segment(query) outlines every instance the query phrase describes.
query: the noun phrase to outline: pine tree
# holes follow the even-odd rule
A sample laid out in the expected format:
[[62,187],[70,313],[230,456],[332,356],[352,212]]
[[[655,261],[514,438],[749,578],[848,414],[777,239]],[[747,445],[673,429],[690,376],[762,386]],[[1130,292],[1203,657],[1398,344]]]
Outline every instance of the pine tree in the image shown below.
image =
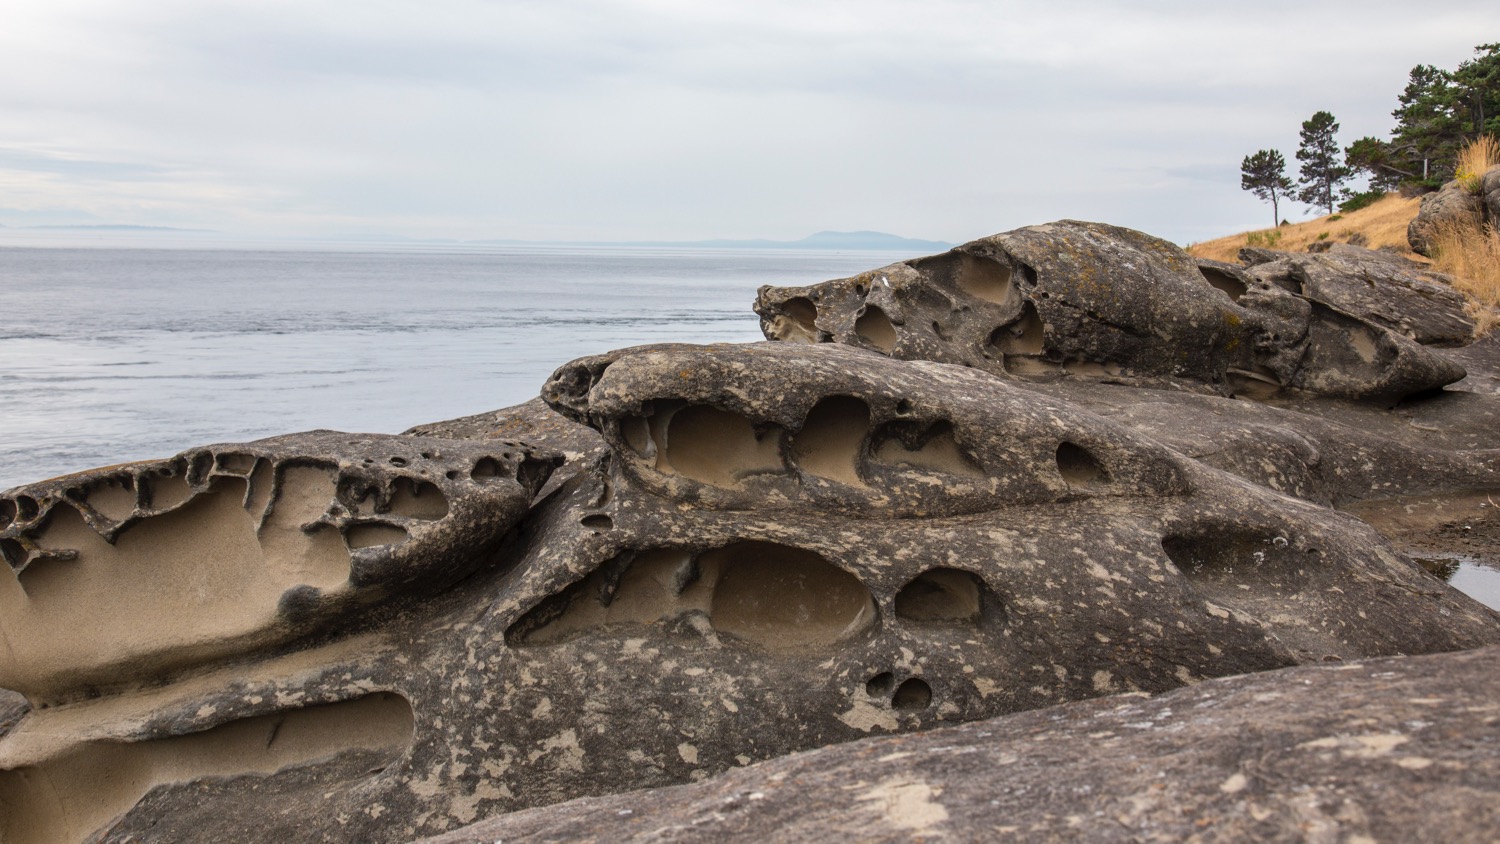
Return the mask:
[[1428,180],[1439,184],[1451,177],[1457,160],[1457,152],[1464,140],[1464,125],[1461,102],[1462,92],[1454,83],[1450,73],[1429,65],[1418,65],[1410,71],[1408,84],[1398,99],[1399,107],[1391,113],[1396,122],[1389,147],[1392,158],[1400,160],[1402,169],[1412,174],[1413,180]]
[[1273,202],[1273,228],[1279,219],[1278,201],[1280,197],[1289,196],[1294,186],[1285,173],[1285,159],[1278,150],[1262,150],[1244,158],[1242,164],[1242,189],[1252,191],[1254,195],[1263,200]]
[[1475,58],[1461,63],[1452,75],[1461,106],[1467,113],[1467,129],[1471,136],[1486,134],[1500,138],[1500,42],[1478,45],[1474,51],[1480,54]]
[[1335,138],[1339,125],[1332,113],[1321,111],[1303,123],[1300,136],[1301,143],[1296,155],[1301,164],[1297,199],[1307,204],[1324,208],[1326,214],[1333,214],[1334,202],[1348,196],[1350,192],[1342,186],[1353,174],[1351,169],[1342,163],[1341,150]]

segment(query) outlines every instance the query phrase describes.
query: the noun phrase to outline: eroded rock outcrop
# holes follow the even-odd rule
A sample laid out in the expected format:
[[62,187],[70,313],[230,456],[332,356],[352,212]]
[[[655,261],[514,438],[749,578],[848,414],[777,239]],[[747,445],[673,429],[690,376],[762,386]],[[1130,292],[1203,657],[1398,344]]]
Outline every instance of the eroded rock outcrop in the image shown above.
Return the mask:
[[[1500,641],[1500,617],[1425,573],[1364,522],[1328,507],[1400,510],[1402,495],[1441,500],[1500,488],[1494,397],[1433,389],[1464,373],[1436,344],[1454,327],[1445,301],[1409,270],[1355,254],[1353,263],[1208,265],[1147,236],[1088,223],[1026,229],[820,287],[763,292],[757,305],[770,336],[815,343],[644,346],[580,359],[558,369],[537,401],[388,437],[321,432],[190,451],[174,459],[100,469],[0,495],[0,550],[10,567],[0,591],[1,682],[27,699],[0,698],[0,839],[15,841],[262,839],[404,841],[510,811],[591,795],[684,783],[799,750],[986,718],[1126,691],[1155,694],[1214,677],[1320,662],[1470,648]],[[1359,283],[1334,277],[1354,264],[1367,268]],[[1402,324],[1400,312],[1421,303],[1426,317]]]
[[36,702],[54,703],[96,694],[103,688],[153,680],[187,665],[276,645],[350,618],[394,594],[438,590],[473,572],[521,517],[559,458],[534,455],[523,445],[494,449],[436,440],[317,432],[237,445],[209,446],[172,458],[83,473],[12,490],[0,498],[0,548],[9,570],[0,580],[0,684]]
[[1336,242],[1320,253],[1299,253],[1247,248],[1241,251],[1240,260],[1248,266],[1247,275],[1254,280],[1268,282],[1311,300],[1320,302],[1413,339],[1422,345],[1461,346],[1473,341],[1474,323],[1466,311],[1467,299],[1452,287],[1452,278],[1401,256]]
[[511,842],[934,840],[1245,841],[1490,840],[1500,817],[1500,756],[1495,739],[1500,682],[1492,666],[1500,654],[1493,648],[1460,654],[1300,668],[1208,682],[1147,700],[1128,694],[911,735],[889,736],[802,753],[733,771],[703,783],[582,800],[505,816],[432,840],[432,844]]
[[1307,293],[1219,262],[1197,262],[1174,245],[1136,232],[1093,223],[1067,221],[1025,228],[968,243],[942,255],[908,261],[853,277],[802,288],[762,288],[755,304],[766,336],[774,341],[847,343],[899,358],[955,363],[1016,377],[1130,378],[1139,385],[1170,381],[1193,384],[1221,393],[1263,398],[1285,389],[1337,397],[1391,402],[1460,380],[1465,371],[1404,336]]

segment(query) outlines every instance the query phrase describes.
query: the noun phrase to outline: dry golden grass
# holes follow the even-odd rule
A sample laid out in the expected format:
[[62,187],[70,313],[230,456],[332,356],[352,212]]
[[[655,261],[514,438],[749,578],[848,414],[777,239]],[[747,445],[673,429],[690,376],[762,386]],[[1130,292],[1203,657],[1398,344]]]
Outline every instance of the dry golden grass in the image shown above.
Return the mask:
[[1416,216],[1421,198],[1404,198],[1395,193],[1389,193],[1383,198],[1364,208],[1341,216],[1337,214],[1261,232],[1248,232],[1191,245],[1187,251],[1194,256],[1236,263],[1238,251],[1249,244],[1252,235],[1264,235],[1268,232],[1281,232],[1280,238],[1271,248],[1287,251],[1306,251],[1309,245],[1320,240],[1346,242],[1357,233],[1365,238],[1365,246],[1374,249],[1390,246],[1398,248],[1403,256],[1426,262],[1425,258],[1410,252],[1406,234],[1408,225]]
[[1476,323],[1476,336],[1483,335],[1500,324],[1500,231],[1476,221],[1460,223],[1443,222],[1439,224],[1433,238],[1434,268],[1453,276],[1453,286],[1470,298],[1470,312]]
[[1483,135],[1464,145],[1459,154],[1455,177],[1470,194],[1479,194],[1483,176],[1490,168],[1500,164],[1500,145],[1495,138],[1487,135]]

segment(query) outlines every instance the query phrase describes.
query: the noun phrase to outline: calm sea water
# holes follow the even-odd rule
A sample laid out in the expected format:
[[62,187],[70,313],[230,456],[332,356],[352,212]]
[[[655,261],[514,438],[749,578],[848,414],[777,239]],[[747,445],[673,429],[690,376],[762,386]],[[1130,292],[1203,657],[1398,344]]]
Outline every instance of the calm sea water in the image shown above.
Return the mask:
[[410,426],[508,406],[533,398],[552,370],[575,357],[643,343],[761,340],[751,304],[759,284],[808,284],[885,265],[908,256],[890,253],[768,250],[508,247],[469,253],[0,247],[0,489],[90,467],[173,454],[187,447],[320,428],[365,432],[397,432]]

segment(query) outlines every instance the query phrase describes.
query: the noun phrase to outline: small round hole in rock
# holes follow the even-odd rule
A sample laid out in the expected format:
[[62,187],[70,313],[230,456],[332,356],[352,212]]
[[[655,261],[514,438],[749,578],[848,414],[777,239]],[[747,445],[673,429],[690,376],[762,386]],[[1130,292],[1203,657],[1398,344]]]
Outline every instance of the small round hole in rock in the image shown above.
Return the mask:
[[902,683],[897,688],[892,698],[892,707],[897,710],[910,712],[919,711],[925,709],[930,705],[932,698],[932,688],[924,681],[917,678],[910,678]]
[[1101,463],[1085,448],[1069,442],[1063,442],[1057,447],[1056,460],[1059,471],[1065,481],[1072,486],[1092,487],[1107,481],[1108,475]]
[[608,515],[600,514],[592,514],[582,518],[581,523],[583,526],[594,530],[608,530],[613,528],[613,521]]
[[893,601],[896,616],[909,620],[922,621],[976,622],[981,610],[979,578],[970,572],[948,568],[935,568],[921,573],[900,590]]
[[406,466],[408,461],[402,457],[392,457],[388,459],[390,464],[397,467],[402,467]]
[[882,672],[869,679],[866,684],[866,694],[872,697],[884,698],[891,694],[895,684],[893,674],[889,672]]

